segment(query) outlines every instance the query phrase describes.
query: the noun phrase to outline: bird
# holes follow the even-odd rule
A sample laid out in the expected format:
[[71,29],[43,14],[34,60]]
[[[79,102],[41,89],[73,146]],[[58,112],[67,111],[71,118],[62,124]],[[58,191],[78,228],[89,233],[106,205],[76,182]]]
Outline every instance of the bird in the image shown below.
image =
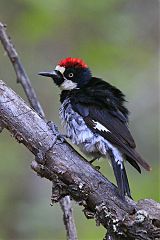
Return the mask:
[[43,72],[39,72],[39,75],[52,78],[53,82],[61,89],[60,100],[61,105],[59,111],[59,115],[66,132],[72,143],[78,146],[83,153],[93,158],[92,162],[98,158],[103,157],[109,159],[114,173],[120,196],[123,198],[126,196],[132,198],[128,179],[125,167],[125,162],[127,161],[141,174],[141,165],[145,170],[150,171],[151,167],[140,155],[137,151],[135,142],[129,130],[129,112],[125,105],[126,101],[125,96],[119,89],[100,78],[93,76],[91,71],[87,64],[82,59],[78,58],[67,57],[67,58],[60,60],[54,70]]

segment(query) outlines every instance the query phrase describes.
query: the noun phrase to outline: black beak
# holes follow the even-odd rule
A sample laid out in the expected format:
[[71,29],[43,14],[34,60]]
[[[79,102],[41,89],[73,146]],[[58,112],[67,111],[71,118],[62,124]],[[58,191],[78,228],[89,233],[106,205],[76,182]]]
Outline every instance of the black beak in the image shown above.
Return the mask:
[[54,70],[50,72],[39,72],[38,75],[45,76],[46,77],[50,77],[55,80],[60,80],[62,78],[62,74],[58,71],[56,70]]

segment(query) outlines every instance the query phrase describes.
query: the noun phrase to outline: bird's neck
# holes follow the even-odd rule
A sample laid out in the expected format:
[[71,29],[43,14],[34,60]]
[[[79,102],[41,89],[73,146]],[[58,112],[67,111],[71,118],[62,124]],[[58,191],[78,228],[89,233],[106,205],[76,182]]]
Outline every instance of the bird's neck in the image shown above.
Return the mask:
[[74,98],[75,96],[75,99],[77,95],[77,98],[79,94],[83,95],[87,91],[87,95],[85,96],[86,98],[89,93],[87,90],[89,88],[91,92],[92,88],[93,88],[94,91],[95,87],[95,84],[96,86],[98,82],[98,85],[100,81],[100,83],[103,82],[101,79],[92,77],[88,83],[87,83],[83,86],[80,87],[82,88],[78,88],[70,90],[63,90],[60,95],[60,102],[62,103],[68,98],[72,98],[70,97]]
[[78,89],[74,89],[72,90],[63,90],[60,95],[60,102],[63,103],[66,99],[71,97],[77,94]]

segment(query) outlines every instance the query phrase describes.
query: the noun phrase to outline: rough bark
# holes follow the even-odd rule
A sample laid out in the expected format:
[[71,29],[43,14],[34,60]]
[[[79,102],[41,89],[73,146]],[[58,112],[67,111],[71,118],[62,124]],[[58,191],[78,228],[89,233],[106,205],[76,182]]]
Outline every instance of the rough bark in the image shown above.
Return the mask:
[[69,195],[80,204],[84,206],[84,212],[88,218],[95,217],[97,224],[101,223],[108,231],[105,239],[143,239],[147,240],[160,238],[160,204],[152,200],[147,199],[136,202],[126,197],[126,199],[122,200],[118,192],[117,187],[111,183],[98,171],[84,159],[67,143],[61,143],[53,133],[44,120],[35,112],[26,105],[27,104],[0,80],[0,121],[2,126],[8,129],[17,140],[18,142],[23,144],[36,156],[42,156],[37,158],[38,164],[35,160],[32,164],[32,168],[41,176],[54,181],[53,194],[52,198],[53,202],[58,201],[64,196]]

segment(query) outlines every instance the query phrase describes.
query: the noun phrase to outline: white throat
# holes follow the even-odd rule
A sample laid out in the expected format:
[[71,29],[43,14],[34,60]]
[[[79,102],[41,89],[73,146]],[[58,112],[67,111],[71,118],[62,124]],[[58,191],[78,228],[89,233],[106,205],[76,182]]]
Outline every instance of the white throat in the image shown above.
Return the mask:
[[71,90],[77,88],[77,83],[74,82],[70,80],[65,79],[63,83],[60,85],[60,89],[63,90]]

